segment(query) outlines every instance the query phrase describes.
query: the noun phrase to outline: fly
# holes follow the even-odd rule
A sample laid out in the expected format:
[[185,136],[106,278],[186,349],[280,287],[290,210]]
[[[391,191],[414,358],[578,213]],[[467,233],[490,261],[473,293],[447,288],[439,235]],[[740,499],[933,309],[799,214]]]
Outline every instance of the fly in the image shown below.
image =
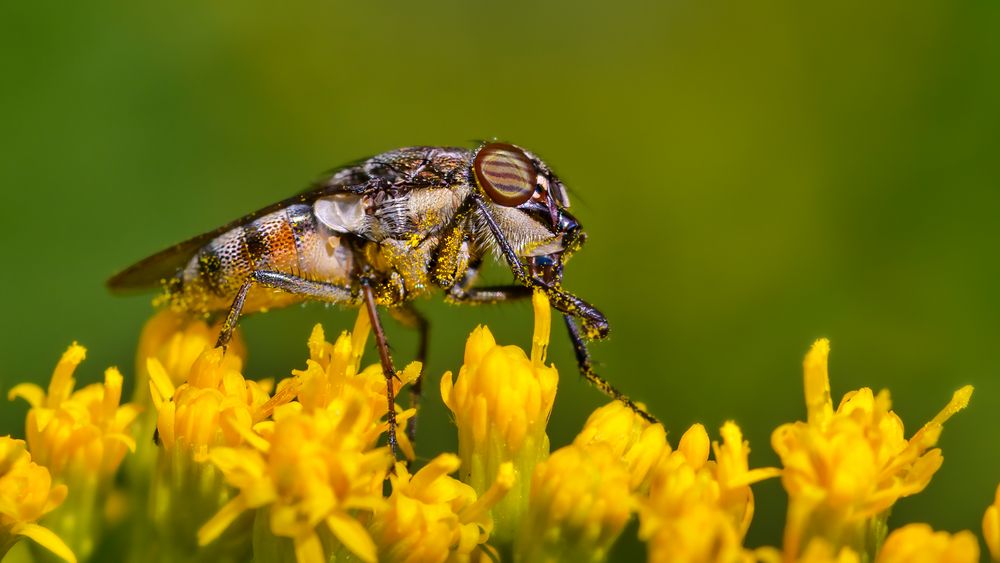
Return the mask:
[[[426,357],[428,322],[411,304],[416,297],[442,290],[447,300],[459,303],[491,303],[527,298],[537,288],[546,293],[553,307],[562,312],[582,376],[611,398],[621,401],[652,423],[656,419],[594,372],[585,339],[605,339],[610,324],[599,310],[562,288],[563,265],[587,238],[576,218],[568,212],[570,202],[564,185],[536,155],[515,145],[493,142],[475,148],[411,147],[387,152],[336,171],[307,191],[150,256],[109,279],[112,291],[164,287],[166,300],[175,310],[204,315],[227,313],[216,345],[226,348],[241,315],[305,301],[318,301],[367,308],[387,383],[396,373],[377,310],[381,305],[403,324],[420,331],[419,361]],[[487,254],[506,261],[515,279],[511,285],[480,287],[474,282]],[[396,421],[392,385],[387,385],[389,444],[396,451]],[[411,387],[411,402],[416,408],[421,394],[420,378]],[[406,429],[411,436],[415,431],[412,418]]]

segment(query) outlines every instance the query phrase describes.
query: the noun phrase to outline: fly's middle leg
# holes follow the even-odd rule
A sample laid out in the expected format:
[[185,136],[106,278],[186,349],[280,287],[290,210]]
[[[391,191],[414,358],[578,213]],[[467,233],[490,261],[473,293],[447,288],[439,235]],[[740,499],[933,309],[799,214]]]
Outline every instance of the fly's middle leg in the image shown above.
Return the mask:
[[292,275],[279,272],[261,270],[251,272],[239,289],[229,310],[215,347],[227,348],[240,318],[249,291],[255,284],[320,301],[344,304],[357,304],[357,298],[353,296],[349,287],[309,280]]

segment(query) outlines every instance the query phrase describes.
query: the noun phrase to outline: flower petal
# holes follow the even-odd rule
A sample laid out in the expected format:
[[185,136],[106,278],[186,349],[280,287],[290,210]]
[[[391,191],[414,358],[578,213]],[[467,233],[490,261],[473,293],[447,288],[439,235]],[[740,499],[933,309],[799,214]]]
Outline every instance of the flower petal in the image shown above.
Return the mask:
[[327,525],[333,534],[353,553],[365,562],[373,562],[377,560],[377,553],[375,544],[368,532],[356,519],[342,512],[333,512],[326,519]]
[[45,392],[40,386],[30,383],[24,383],[13,386],[8,393],[8,400],[12,401],[17,398],[21,398],[27,401],[31,407],[36,408],[42,405],[45,398]]
[[68,546],[55,533],[48,529],[35,524],[23,524],[14,528],[13,532],[17,535],[29,538],[55,555],[69,563],[76,563],[77,559]]

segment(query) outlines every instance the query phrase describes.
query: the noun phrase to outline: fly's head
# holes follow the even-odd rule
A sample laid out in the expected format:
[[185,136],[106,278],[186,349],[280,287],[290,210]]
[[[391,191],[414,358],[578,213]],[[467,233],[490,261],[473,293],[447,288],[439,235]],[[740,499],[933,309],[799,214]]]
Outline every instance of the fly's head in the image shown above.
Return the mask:
[[533,154],[514,145],[503,143],[488,143],[479,148],[473,161],[472,171],[476,184],[492,204],[491,209],[499,228],[529,275],[549,286],[558,286],[561,282],[564,262],[584,243],[585,235],[579,223],[568,210],[570,203],[565,187],[544,163]]
[[565,188],[548,167],[532,154],[516,146],[502,143],[489,143],[480,148],[473,161],[472,174],[482,195],[488,199],[479,218],[489,223],[488,235],[495,251],[499,250],[510,262],[516,273],[520,270],[527,279],[520,280],[528,286],[544,288],[553,306],[564,313],[567,319],[576,318],[582,323],[585,335],[593,339],[602,339],[608,335],[609,327],[607,320],[601,312],[586,302],[561,289],[564,262],[584,243],[585,236],[577,220],[568,212],[569,202]]

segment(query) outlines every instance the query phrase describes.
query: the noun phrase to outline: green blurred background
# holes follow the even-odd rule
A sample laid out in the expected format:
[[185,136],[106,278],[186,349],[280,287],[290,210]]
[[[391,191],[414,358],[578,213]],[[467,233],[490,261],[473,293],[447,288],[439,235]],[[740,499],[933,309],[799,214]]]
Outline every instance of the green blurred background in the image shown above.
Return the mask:
[[[935,414],[957,387],[971,382],[977,389],[970,407],[949,423],[941,440],[946,462],[925,493],[897,504],[891,523],[925,521],[946,530],[975,529],[1000,479],[1000,386],[997,378],[1000,178],[1000,4],[993,2],[716,3],[712,2],[500,3],[276,3],[227,0],[200,3],[0,2],[0,204],[5,270],[1,277],[0,392],[21,380],[45,381],[64,347],[77,339],[91,351],[78,376],[82,383],[98,380],[108,364],[131,370],[137,334],[151,311],[147,297],[114,298],[102,287],[106,277],[141,257],[298,191],[324,169],[407,144],[455,145],[492,137],[516,142],[542,155],[574,191],[574,210],[591,239],[568,268],[566,286],[603,309],[613,323],[613,338],[591,347],[604,375],[655,411],[675,441],[690,423],[704,422],[715,437],[723,420],[736,419],[753,445],[752,465],[776,464],[769,442],[773,427],[804,417],[800,360],[815,337],[831,337],[834,395],[863,386],[889,389],[910,433]],[[454,448],[455,440],[436,388],[441,373],[459,365],[465,336],[476,323],[487,322],[502,341],[529,345],[530,307],[459,308],[434,300],[418,303],[434,323],[420,454]],[[332,333],[351,326],[354,313],[313,305],[245,319],[250,377],[281,377],[304,364],[309,328],[321,320]],[[564,373],[550,432],[554,446],[565,444],[603,398],[577,378],[567,339],[556,333],[550,357]],[[779,544],[785,501],[779,482],[757,485],[758,511],[747,544]],[[25,404],[0,407],[0,433],[22,433]],[[413,357],[414,336],[390,321],[389,330],[399,362]],[[616,552],[623,559],[640,548],[633,542]],[[506,279],[498,266],[488,277]]]

